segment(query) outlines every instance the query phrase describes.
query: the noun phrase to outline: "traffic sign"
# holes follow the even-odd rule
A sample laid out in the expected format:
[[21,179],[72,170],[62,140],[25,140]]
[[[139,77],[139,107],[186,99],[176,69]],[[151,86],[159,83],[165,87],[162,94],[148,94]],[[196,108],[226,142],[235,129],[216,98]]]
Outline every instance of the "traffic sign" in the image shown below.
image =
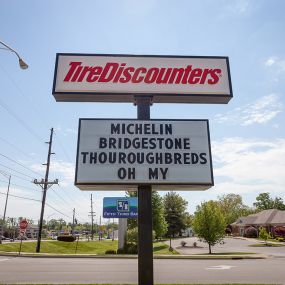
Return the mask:
[[28,226],[28,222],[25,220],[21,220],[19,226],[21,230],[26,230],[27,226]]

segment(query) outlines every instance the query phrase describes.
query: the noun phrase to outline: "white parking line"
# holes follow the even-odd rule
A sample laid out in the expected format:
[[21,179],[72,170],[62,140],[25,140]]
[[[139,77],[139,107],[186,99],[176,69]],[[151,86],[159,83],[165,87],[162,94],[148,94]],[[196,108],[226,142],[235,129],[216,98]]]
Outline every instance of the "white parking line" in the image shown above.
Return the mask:
[[237,266],[223,265],[219,265],[217,266],[212,266],[205,269],[208,270],[228,270]]
[[0,259],[0,263],[2,261],[6,261],[11,259]]

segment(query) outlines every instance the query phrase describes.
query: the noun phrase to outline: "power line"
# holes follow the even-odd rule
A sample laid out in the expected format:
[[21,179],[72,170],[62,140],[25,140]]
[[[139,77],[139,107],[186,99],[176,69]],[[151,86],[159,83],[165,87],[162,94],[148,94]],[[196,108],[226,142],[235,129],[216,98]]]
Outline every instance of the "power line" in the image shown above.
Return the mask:
[[[37,188],[32,189],[34,188],[32,188],[17,184],[13,183],[10,183],[10,185],[18,187],[24,189],[28,189],[33,190],[34,191],[39,189]],[[0,180],[0,182],[7,183],[6,181]]]
[[35,178],[33,177],[28,175],[14,169],[0,163],[0,165],[4,167],[17,173],[30,178],[33,179]]
[[42,174],[40,174],[37,172],[27,167],[13,159],[12,159],[9,157],[1,153],[0,154],[0,155],[13,162],[19,165],[27,170],[28,170],[40,176],[42,176]]
[[62,144],[60,139],[59,136],[57,136],[56,132],[55,134],[57,137],[57,141],[59,144],[59,145],[67,159],[71,164],[72,161],[66,151],[64,147],[63,148],[63,144]]
[[[41,200],[36,199],[28,197],[21,196],[12,194],[9,194],[9,196],[25,200],[40,202],[41,204]],[[54,210],[62,215],[67,216],[65,217],[71,218],[71,216],[69,216],[63,213],[52,206],[50,204],[46,203],[47,206]],[[0,192],[1,195],[6,195],[6,193]]]
[[[25,179],[27,178],[24,178],[12,173],[9,173],[9,175],[13,175],[12,176],[25,181],[30,182],[32,181]],[[0,170],[1,172],[1,168]]]
[[0,141],[1,140],[3,141],[11,147],[18,151],[20,153],[25,156],[29,159],[31,159],[30,155],[26,154],[25,152],[15,145],[2,137],[0,137]]
[[6,105],[0,98],[0,104],[2,107],[3,108],[13,117],[23,126],[26,130],[38,140],[41,142],[43,141],[41,137],[30,128],[28,124],[27,124],[11,110],[8,106],[9,105]]
[[47,121],[44,120],[44,116],[43,118],[41,111],[40,113],[38,109],[34,104],[34,100],[32,100],[26,95],[15,81],[13,78],[1,64],[0,67],[2,70],[2,71],[7,77],[14,86],[19,92],[19,93],[17,92],[16,94],[22,94],[20,95],[24,98],[25,102],[28,101],[29,105],[29,110],[32,106],[33,111],[38,114],[37,119],[37,120],[41,120],[41,121],[45,127],[45,128],[49,128],[48,127]]

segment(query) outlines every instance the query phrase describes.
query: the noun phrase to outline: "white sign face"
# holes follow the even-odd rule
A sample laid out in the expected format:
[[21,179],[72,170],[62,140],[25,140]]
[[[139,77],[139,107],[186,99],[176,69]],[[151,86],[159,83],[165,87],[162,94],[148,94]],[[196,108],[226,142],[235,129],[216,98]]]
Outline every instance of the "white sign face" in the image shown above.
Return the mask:
[[232,97],[232,92],[229,67],[229,61],[227,57],[198,57],[176,56],[143,56],[121,55],[100,55],[96,54],[92,55],[78,54],[57,54],[53,90],[53,94],[57,101],[82,102],[82,101],[89,102],[95,101],[100,102],[133,102],[135,94],[141,96],[148,95],[153,97],[153,102],[162,103],[227,103]]
[[79,124],[75,185],[82,190],[121,190],[132,189],[142,184],[152,185],[154,190],[205,190],[214,185],[213,179],[208,120],[150,120],[106,119],[80,119]]

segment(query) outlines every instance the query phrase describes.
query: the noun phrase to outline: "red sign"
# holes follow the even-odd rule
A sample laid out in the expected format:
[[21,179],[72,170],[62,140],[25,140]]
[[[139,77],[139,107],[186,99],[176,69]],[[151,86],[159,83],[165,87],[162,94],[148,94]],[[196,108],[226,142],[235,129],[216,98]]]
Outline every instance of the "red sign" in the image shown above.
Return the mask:
[[171,56],[158,56],[150,55],[146,56],[126,55],[72,54],[57,54],[53,91],[53,95],[57,101],[76,102],[133,102],[136,95],[143,96],[151,96],[154,103],[227,103],[232,97],[232,91],[229,66],[229,61],[227,57]]
[[27,228],[28,224],[29,223],[25,220],[21,220],[20,224],[19,225],[21,230],[25,230]]

